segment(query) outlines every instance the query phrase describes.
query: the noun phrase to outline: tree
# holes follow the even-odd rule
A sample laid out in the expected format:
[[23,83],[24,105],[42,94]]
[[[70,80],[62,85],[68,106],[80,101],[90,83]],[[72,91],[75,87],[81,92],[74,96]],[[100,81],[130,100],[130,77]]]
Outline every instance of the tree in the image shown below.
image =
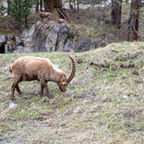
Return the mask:
[[4,14],[6,9],[1,2],[3,1],[1,0],[0,1],[0,15],[3,15]]
[[24,0],[24,13],[25,23],[25,27],[28,28],[28,19],[27,19],[30,14],[30,10],[33,4],[34,3],[30,0]]
[[141,4],[141,0],[132,0],[131,5],[131,9],[129,19],[128,25],[129,25],[128,40],[129,41],[133,41],[137,40],[139,35],[138,31],[139,27],[139,15]]
[[21,29],[21,26],[23,22],[22,20],[23,16],[24,8],[22,0],[10,0],[10,10],[12,14],[12,15],[15,19],[17,21],[17,25],[19,30]]
[[52,12],[52,0],[42,0],[44,1],[44,5],[45,11],[48,11],[48,6],[47,5],[50,1],[51,3],[51,8],[50,8]]
[[30,16],[30,9],[34,2],[35,1],[29,0],[10,0],[10,10],[12,15],[15,19],[17,22],[18,29],[21,30],[23,22],[24,22],[24,18],[25,20],[25,26],[27,29],[28,25],[28,21],[27,18],[29,14]]
[[42,0],[40,0],[40,11],[42,11],[42,7],[43,3]]
[[118,29],[120,29],[121,21],[122,5],[122,0],[112,0],[112,5],[111,16],[111,20],[112,24],[117,26]]
[[8,7],[7,10],[7,14],[10,15],[10,0],[7,0]]
[[36,10],[36,14],[39,10],[39,0],[37,0],[36,7],[35,12]]
[[129,0],[126,0],[126,4],[130,3],[129,2]]

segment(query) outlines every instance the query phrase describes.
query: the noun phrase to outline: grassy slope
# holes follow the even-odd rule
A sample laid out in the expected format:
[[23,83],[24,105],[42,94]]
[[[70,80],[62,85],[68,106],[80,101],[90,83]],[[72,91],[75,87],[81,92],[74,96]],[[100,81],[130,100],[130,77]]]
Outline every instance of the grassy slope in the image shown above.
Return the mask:
[[[77,72],[75,77],[69,86],[66,93],[61,93],[55,83],[50,83],[49,86],[51,93],[55,96],[54,100],[48,100],[46,96],[40,98],[38,94],[40,87],[39,83],[35,81],[33,82],[24,82],[20,83],[20,87],[23,92],[23,96],[19,96],[15,91],[15,98],[16,96],[18,107],[14,110],[6,113],[0,120],[0,139],[1,143],[65,143],[69,144],[74,143],[106,143],[110,144],[119,143],[126,143],[130,144],[137,143],[144,143],[144,74],[144,69],[141,68],[144,64],[144,43],[126,43],[115,44],[111,44],[104,48],[101,48],[87,52],[81,53],[77,53],[78,64],[77,65]],[[12,54],[0,55],[0,111],[6,110],[10,102],[10,87],[12,83],[12,79],[7,79],[8,76],[7,71],[8,66],[16,59],[24,55],[31,55],[45,57],[49,58],[54,63],[58,65],[68,74],[70,70],[70,61],[67,57],[68,53],[36,53],[34,54]],[[90,65],[91,62],[96,63],[97,66]],[[132,74],[134,70],[136,74]]]

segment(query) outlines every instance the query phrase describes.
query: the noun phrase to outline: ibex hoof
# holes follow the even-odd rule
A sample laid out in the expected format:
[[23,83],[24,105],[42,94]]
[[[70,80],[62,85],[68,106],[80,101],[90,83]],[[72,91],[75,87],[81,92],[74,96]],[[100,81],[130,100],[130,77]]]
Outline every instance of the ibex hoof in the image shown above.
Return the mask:
[[13,97],[10,99],[14,102],[16,102],[16,99]]
[[51,99],[55,98],[51,95],[48,95],[49,100],[50,99]]

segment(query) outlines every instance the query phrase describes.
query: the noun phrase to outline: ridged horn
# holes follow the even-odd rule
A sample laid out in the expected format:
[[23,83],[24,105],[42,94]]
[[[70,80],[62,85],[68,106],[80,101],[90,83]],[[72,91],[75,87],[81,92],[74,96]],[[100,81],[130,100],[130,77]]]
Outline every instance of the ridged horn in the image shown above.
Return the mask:
[[70,82],[73,78],[75,74],[76,70],[75,62],[73,58],[69,56],[69,58],[70,58],[72,63],[71,72],[69,78],[68,77],[67,81],[69,84]]

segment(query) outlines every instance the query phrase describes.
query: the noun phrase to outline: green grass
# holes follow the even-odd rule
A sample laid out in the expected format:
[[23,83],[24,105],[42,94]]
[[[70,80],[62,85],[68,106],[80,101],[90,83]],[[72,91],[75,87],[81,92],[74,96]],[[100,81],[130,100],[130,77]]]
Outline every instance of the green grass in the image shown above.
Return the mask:
[[[32,144],[43,143],[65,143],[69,144],[78,143],[82,144],[89,143],[105,144],[106,143],[110,144],[119,143],[139,144],[144,143],[144,107],[143,109],[144,101],[144,71],[142,68],[144,65],[144,54],[143,50],[144,44],[143,42],[137,42],[131,43],[126,42],[122,43],[111,44],[106,47],[82,53],[76,53],[77,57],[77,61],[81,60],[81,63],[77,63],[77,71],[73,80],[68,87],[67,92],[61,93],[56,84],[52,83],[49,84],[50,93],[54,94],[54,99],[50,100],[45,96],[41,98],[39,95],[40,85],[38,81],[28,82],[20,82],[20,88],[23,93],[20,97],[16,91],[15,95],[17,102],[17,107],[11,111],[8,111],[2,119],[2,115],[0,115],[0,141],[3,143],[28,143]],[[18,54],[6,54],[0,55],[0,110],[1,112],[8,108],[8,106],[11,102],[10,97],[10,88],[12,83],[12,79],[6,79],[9,77],[8,70],[8,66],[19,57],[26,55],[30,55],[49,58],[51,62],[57,65],[69,75],[70,71],[70,60],[68,57],[68,53],[62,53],[55,52],[51,53],[38,53],[28,54],[24,53]],[[130,61],[135,66],[133,67],[122,68],[120,64],[127,65]],[[89,65],[92,61],[98,64],[98,66]],[[138,71],[139,75],[135,75],[131,72]],[[104,67],[100,64],[108,64],[108,67]],[[131,54],[138,56],[131,58]],[[121,60],[117,60],[116,57],[121,58]]]

